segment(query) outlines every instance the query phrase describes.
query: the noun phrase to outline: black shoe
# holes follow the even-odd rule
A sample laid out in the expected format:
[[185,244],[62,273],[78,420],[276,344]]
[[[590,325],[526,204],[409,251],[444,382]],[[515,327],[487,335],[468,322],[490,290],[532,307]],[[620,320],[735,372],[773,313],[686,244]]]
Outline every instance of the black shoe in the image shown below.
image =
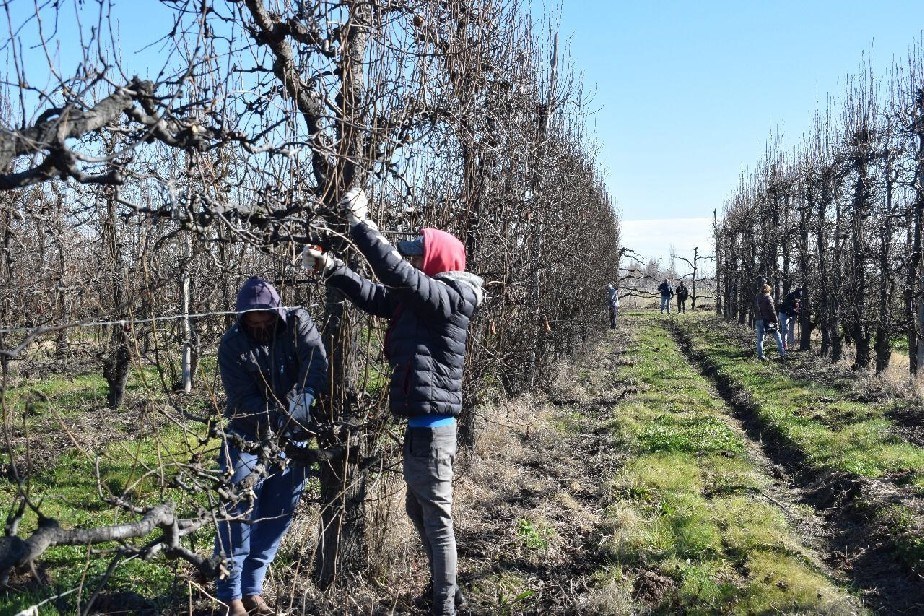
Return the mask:
[[468,602],[461,590],[457,585],[454,597],[454,604],[457,610],[460,609],[464,609],[468,607]]
[[[422,594],[415,598],[414,603],[418,608],[426,609],[432,606],[432,582],[425,587],[425,588]],[[457,610],[468,608],[468,602],[458,584],[454,596],[454,605]]]

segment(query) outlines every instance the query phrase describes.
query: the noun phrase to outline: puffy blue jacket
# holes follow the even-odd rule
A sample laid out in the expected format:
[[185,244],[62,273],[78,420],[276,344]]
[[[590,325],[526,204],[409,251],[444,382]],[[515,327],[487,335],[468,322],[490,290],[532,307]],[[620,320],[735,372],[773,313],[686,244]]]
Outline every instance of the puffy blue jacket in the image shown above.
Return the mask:
[[243,328],[239,319],[223,336],[219,345],[218,358],[220,374],[227,397],[225,415],[230,421],[230,429],[245,438],[255,440],[266,434],[268,428],[277,429],[285,418],[281,411],[288,409],[289,400],[305,388],[309,388],[317,394],[325,390],[328,364],[326,355],[318,330],[307,312],[300,308],[279,311],[282,317],[271,340],[264,344],[254,341]]
[[427,414],[458,416],[462,409],[462,377],[469,322],[482,298],[482,279],[465,271],[464,246],[450,234],[433,229],[423,229],[424,249],[422,272],[409,264],[374,227],[361,222],[351,228],[351,236],[381,283],[368,280],[339,262],[327,278],[327,283],[343,292],[357,307],[373,315],[389,319],[384,346],[385,355],[391,367],[390,388],[390,409],[394,414],[409,417]]

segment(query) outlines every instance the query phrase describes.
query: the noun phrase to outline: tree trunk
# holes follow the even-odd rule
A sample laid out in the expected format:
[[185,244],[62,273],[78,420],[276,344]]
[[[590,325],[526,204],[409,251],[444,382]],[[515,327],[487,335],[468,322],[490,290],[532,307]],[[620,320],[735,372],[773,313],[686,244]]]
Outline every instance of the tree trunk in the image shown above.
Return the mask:
[[893,325],[891,305],[893,289],[893,278],[890,272],[891,268],[891,255],[892,239],[894,231],[894,212],[893,187],[895,180],[893,176],[892,153],[887,139],[884,161],[885,199],[885,217],[880,232],[878,259],[880,272],[878,293],[877,316],[874,320],[875,324],[874,340],[875,362],[875,369],[877,374],[882,372],[888,367],[891,357],[891,332]]
[[328,286],[325,297],[326,321],[322,333],[329,360],[329,379],[331,394],[325,404],[329,419],[334,428],[330,433],[318,436],[321,448],[342,448],[344,455],[328,462],[321,462],[320,485],[320,517],[319,544],[314,565],[315,579],[320,588],[326,588],[336,583],[340,575],[359,572],[366,563],[365,524],[365,505],[366,487],[364,474],[358,466],[360,439],[348,431],[341,433],[336,427],[349,422],[356,400],[355,385],[357,381],[351,360],[351,351],[357,344],[344,307],[346,299],[340,291]]
[[189,267],[192,257],[192,237],[188,234],[186,238],[187,264],[181,275],[181,307],[183,338],[182,361],[182,391],[189,394],[192,390],[193,372],[193,332],[190,317],[191,292],[190,288],[191,282]]
[[698,254],[698,247],[694,247],[693,270],[693,274],[691,286],[691,310],[695,311],[697,294],[696,293],[697,266]]
[[799,350],[806,351],[810,349],[811,335],[811,307],[812,295],[809,290],[810,258],[810,245],[809,241],[812,211],[814,211],[814,200],[815,194],[812,175],[810,173],[805,180],[806,184],[805,201],[799,209],[799,261],[800,285],[803,291],[799,316]]
[[[871,361],[870,333],[866,314],[868,302],[867,274],[868,244],[865,240],[865,228],[871,203],[867,174],[867,162],[862,152],[857,163],[858,176],[854,189],[854,196],[851,221],[851,236],[852,272],[848,278],[852,295],[849,307],[849,328],[855,348],[855,358],[854,367],[858,369],[867,369]],[[867,148],[870,144],[864,144]]]
[[919,274],[922,257],[922,227],[924,215],[924,90],[918,89],[915,98],[915,118],[912,126],[917,142],[915,161],[915,196],[911,218],[912,225],[908,231],[911,247],[904,292],[909,360],[909,372],[917,377],[920,368],[924,363],[924,339],[917,333],[924,331],[924,281]]
[[[924,302],[920,298],[924,297],[924,277],[919,276],[917,286],[918,307],[917,312],[917,326],[919,330],[924,331]],[[924,337],[918,336],[915,350],[916,352],[916,366],[919,367],[924,364]]]
[[[106,355],[103,360],[103,375],[108,385],[107,402],[109,408],[116,408],[121,405],[129,372],[130,356],[126,326],[122,324],[111,325],[112,331]],[[116,204],[118,200],[118,189],[109,187],[105,190],[106,208],[106,217],[103,224],[103,232],[110,261],[112,303],[113,311],[117,311],[121,318],[123,312],[124,290],[123,285],[121,255],[118,243]]]
[[129,373],[130,357],[127,335],[123,325],[117,324],[112,326],[112,331],[107,354],[103,361],[103,375],[108,385],[107,400],[108,407],[112,409],[118,408],[122,402]]

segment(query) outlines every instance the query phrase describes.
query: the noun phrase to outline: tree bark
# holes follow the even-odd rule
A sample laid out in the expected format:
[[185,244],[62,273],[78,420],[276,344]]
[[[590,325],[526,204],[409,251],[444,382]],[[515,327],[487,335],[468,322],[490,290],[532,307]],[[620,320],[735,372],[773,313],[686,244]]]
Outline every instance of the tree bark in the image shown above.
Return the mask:
[[[130,355],[126,325],[121,324],[111,325],[111,335],[107,354],[103,360],[103,375],[108,385],[107,402],[109,408],[118,408],[122,402],[129,373]],[[109,255],[112,307],[123,317],[124,292],[121,255],[117,227],[118,223],[116,207],[119,192],[114,187],[106,190],[106,216],[103,226],[103,235]]]

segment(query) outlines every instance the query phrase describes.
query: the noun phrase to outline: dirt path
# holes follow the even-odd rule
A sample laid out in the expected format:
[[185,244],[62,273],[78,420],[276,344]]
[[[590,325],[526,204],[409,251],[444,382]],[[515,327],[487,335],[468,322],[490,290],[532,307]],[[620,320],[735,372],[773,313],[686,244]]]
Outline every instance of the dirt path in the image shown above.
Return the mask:
[[[599,546],[609,531],[602,514],[606,499],[607,484],[618,471],[625,456],[607,424],[617,409],[616,402],[632,390],[630,385],[618,381],[619,352],[589,356],[583,364],[593,369],[576,368],[583,378],[566,369],[557,378],[552,397],[529,396],[486,412],[475,454],[463,462],[456,492],[459,512],[457,527],[462,587],[469,589],[472,614],[512,613],[551,614],[591,613],[608,600],[596,586],[593,576],[607,564]],[[610,389],[597,395],[588,392],[588,381],[600,382],[609,380]],[[614,333],[611,341],[616,349],[624,343],[624,334]]]
[[[732,431],[739,436],[745,447],[747,460],[767,477],[772,478],[763,491],[753,493],[754,498],[771,504],[784,514],[788,523],[799,536],[801,542],[815,554],[822,555],[829,549],[831,537],[825,521],[816,511],[804,505],[807,500],[807,489],[799,484],[783,465],[776,463],[767,455],[759,434],[749,433],[748,428],[726,402],[724,420]],[[847,577],[835,568],[828,566],[825,558],[819,557],[813,563],[827,575],[843,583],[848,583]],[[717,398],[723,398],[717,390],[712,388]]]

